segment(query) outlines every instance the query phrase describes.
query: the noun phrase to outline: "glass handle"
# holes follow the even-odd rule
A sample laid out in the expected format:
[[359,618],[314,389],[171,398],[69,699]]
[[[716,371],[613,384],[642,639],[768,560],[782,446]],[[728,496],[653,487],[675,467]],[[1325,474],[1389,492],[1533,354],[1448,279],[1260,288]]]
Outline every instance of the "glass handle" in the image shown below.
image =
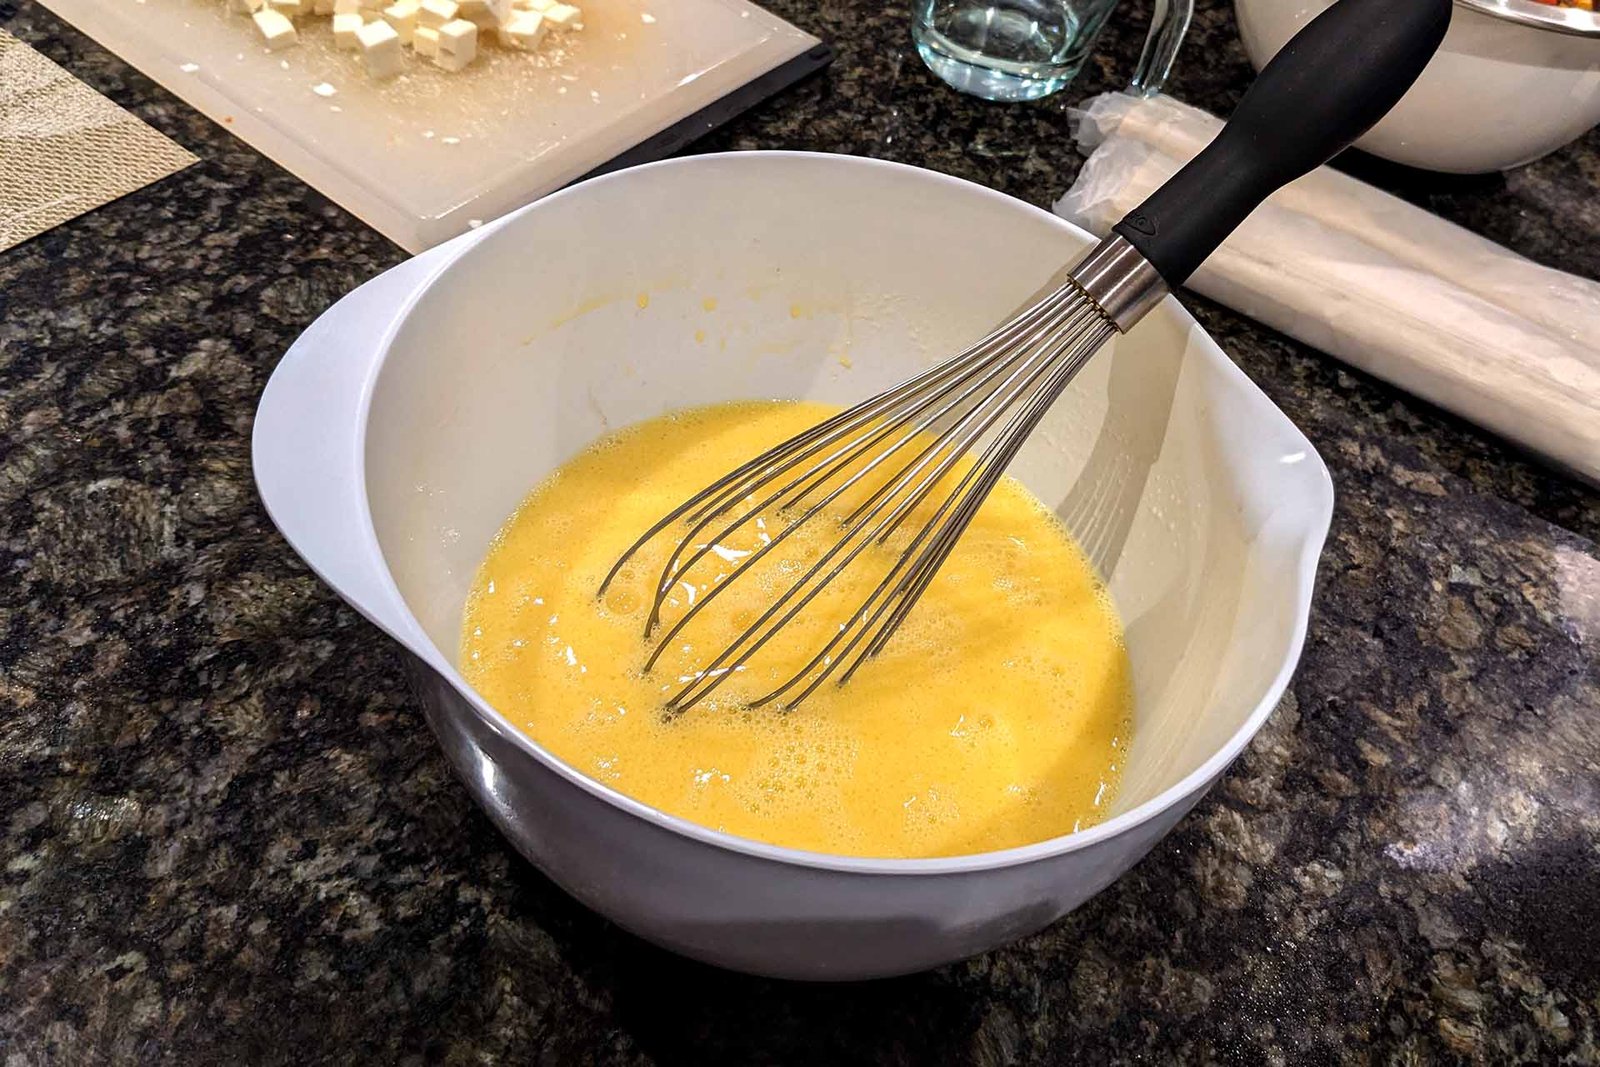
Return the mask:
[[1142,53],[1130,84],[1130,90],[1137,95],[1148,97],[1160,93],[1172,69],[1176,56],[1189,27],[1193,12],[1193,0],[1153,0],[1152,20]]

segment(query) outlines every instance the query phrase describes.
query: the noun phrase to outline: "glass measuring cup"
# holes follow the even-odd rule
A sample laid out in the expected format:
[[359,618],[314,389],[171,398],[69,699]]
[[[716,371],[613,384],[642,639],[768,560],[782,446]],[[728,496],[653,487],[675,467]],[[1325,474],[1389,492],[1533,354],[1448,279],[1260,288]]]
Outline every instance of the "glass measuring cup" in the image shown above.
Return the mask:
[[[994,101],[1019,101],[1047,96],[1070,84],[1087,58],[1118,0],[917,0],[913,16],[913,37],[922,60],[942,79],[958,90]],[[1154,0],[1151,25],[1132,85],[1134,91],[1153,95],[1163,86],[1192,17],[1193,0]]]

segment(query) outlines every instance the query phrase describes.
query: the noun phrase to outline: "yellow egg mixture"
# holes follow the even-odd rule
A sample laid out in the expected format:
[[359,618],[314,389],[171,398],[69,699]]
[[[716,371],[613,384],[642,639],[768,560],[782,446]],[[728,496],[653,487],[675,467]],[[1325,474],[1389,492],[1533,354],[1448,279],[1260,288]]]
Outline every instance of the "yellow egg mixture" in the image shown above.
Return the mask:
[[[734,465],[835,412],[817,404],[719,405],[653,420],[609,436],[557,471],[507,521],[479,570],[465,611],[461,666],[466,677],[495,707],[554,754],[591,777],[668,813],[744,837],[807,850],[885,858],[958,855],[1023,845],[1086,827],[1103,818],[1116,794],[1131,728],[1131,684],[1119,619],[1090,565],[1062,526],[1019,482],[1003,479],[893,639],[844,686],[826,683],[793,709],[749,704],[803,667],[885,572],[865,565],[846,571],[814,605],[705,701],[678,713],[663,705],[773,601],[837,528],[820,518],[781,544],[693,618],[647,675],[644,624],[673,536],[662,535],[597,599],[603,577],[636,536]],[[716,545],[702,563],[676,575],[655,637],[728,576],[785,521],[775,515]],[[875,552],[889,560],[904,538]]]

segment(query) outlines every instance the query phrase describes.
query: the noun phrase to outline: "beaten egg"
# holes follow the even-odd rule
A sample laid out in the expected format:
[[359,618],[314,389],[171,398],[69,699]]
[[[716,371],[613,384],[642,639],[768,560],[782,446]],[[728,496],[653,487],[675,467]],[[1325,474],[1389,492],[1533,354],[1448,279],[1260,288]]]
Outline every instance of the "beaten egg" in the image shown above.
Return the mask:
[[[720,405],[657,418],[606,437],[556,471],[507,520],[479,569],[465,608],[460,663],[465,678],[510,721],[571,767],[648,805],[707,827],[776,845],[842,855],[893,858],[951,856],[1026,845],[1087,827],[1104,818],[1117,792],[1131,731],[1131,674],[1115,607],[1085,556],[1053,514],[1016,480],[1002,479],[897,633],[844,684],[825,683],[793,707],[755,701],[806,667],[827,637],[884,575],[866,565],[846,569],[804,613],[705,700],[678,711],[668,704],[806,568],[839,527],[820,520],[761,556],[763,571],[733,576],[785,524],[783,515],[761,516],[701,552],[702,564],[662,576],[674,538],[649,543],[600,597],[602,580],[643,530],[735,465],[837,411],[810,403]],[[684,627],[646,670],[652,650],[678,619],[725,581],[731,583]],[[647,641],[644,628],[662,581],[661,621]],[[877,553],[891,560],[905,537]]]

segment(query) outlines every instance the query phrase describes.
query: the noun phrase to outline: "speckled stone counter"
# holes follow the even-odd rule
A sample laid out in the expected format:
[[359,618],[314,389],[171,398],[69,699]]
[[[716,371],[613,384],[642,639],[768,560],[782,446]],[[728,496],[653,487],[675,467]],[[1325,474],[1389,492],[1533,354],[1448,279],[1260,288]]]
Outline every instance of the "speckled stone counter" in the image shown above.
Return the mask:
[[[1487,1061],[1597,1062],[1600,1036],[1600,497],[1515,455],[1491,437],[1217,307],[1190,299],[1203,324],[1318,445],[1340,493],[1305,656],[1288,700],[1223,783],[1133,872],[1067,920],[1014,947],[934,973],[856,987],[801,987],[719,973],[644,945],[576,905],[512,852],[453,780],[403,682],[395,650],[300,566],[259,509],[248,468],[251,413],[267,375],[295,335],[340,294],[402,258],[393,246],[36,6],[0,0],[0,23],[200,155],[202,164],[0,256],[0,1059],[7,1065],[109,1061],[252,1062],[841,1063]],[[885,156],[955,173],[1046,205],[1072,180],[1065,105],[1126,78],[1142,37],[1142,5],[1129,4],[1081,84],[1045,106],[998,107],[959,97],[933,81],[907,47],[905,6],[860,0],[774,0],[772,6],[838,46],[836,66],[715,136],[703,147],[822,149]],[[1600,278],[1600,135],[1507,176],[1447,180],[1354,160],[1362,174],[1543,262]],[[1249,78],[1227,5],[1203,0],[1173,91],[1218,112],[1231,108]]]

